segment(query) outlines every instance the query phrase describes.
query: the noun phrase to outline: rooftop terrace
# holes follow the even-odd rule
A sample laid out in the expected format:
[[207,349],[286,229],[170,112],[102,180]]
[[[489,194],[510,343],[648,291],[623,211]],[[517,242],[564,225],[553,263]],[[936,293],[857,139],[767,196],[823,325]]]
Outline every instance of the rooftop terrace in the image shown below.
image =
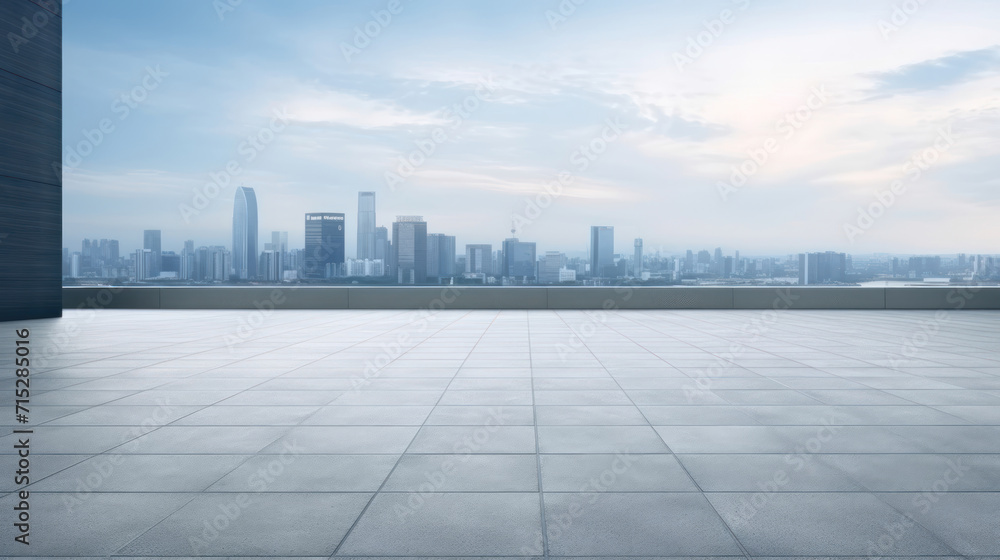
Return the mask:
[[[31,410],[31,547],[12,546],[13,524],[0,523],[3,554],[29,552],[34,556],[235,557],[825,557],[1000,556],[1000,313],[985,311],[566,310],[443,311],[69,310],[64,318],[17,322],[30,329],[33,355]],[[0,437],[0,511],[14,508],[15,436]],[[14,427],[12,370],[2,370],[5,432]],[[0,332],[0,349],[13,348],[12,328]]]

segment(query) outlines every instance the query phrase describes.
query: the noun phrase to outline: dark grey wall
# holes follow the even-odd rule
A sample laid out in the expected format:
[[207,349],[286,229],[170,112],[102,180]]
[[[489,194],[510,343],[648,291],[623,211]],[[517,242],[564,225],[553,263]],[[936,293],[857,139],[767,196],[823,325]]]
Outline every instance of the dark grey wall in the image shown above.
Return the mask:
[[9,320],[60,316],[62,312],[61,265],[62,224],[61,159],[62,144],[61,121],[62,30],[61,0],[1,0],[0,5],[0,320]]
[[266,287],[66,287],[62,304],[67,308],[108,309],[427,309],[732,309],[782,310],[787,309],[883,309],[1000,310],[1000,287],[965,288],[961,287],[904,287],[900,288],[856,287],[797,287],[779,288],[757,287],[618,287],[315,287],[274,286]]

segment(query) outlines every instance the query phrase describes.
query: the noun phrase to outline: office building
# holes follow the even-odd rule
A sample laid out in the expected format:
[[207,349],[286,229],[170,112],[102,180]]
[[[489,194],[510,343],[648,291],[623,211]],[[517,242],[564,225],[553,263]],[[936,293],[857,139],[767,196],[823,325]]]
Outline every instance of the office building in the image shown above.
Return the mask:
[[303,267],[303,277],[311,279],[322,279],[338,275],[345,261],[345,215],[341,213],[306,213],[305,218],[305,249]]
[[426,261],[426,265],[427,277],[429,281],[436,281],[440,276],[440,243],[439,239],[444,234],[427,234]]
[[282,260],[280,251],[272,249],[266,249],[260,254],[259,265],[260,279],[270,282],[281,282],[283,278],[282,264]]
[[501,276],[522,282],[534,280],[536,276],[536,244],[532,242],[523,242],[516,238],[508,238],[503,243],[503,260]]
[[466,244],[465,273],[489,276],[493,274],[493,253],[491,244]]
[[383,266],[384,274],[389,275],[389,270],[392,266],[391,259],[392,254],[391,247],[391,243],[389,237],[388,228],[379,226],[375,230],[375,247],[374,260],[379,260],[383,262]]
[[556,284],[562,281],[560,272],[566,267],[566,255],[557,251],[549,251],[539,260],[538,271],[538,282],[544,284]]
[[727,278],[732,276],[735,272],[735,262],[734,257],[727,256],[722,258],[720,262],[720,276]]
[[449,278],[455,276],[455,237],[442,234],[428,234],[427,239],[427,274],[428,278]]
[[161,265],[159,277],[166,278],[176,279],[180,277],[180,273],[181,259],[180,255],[172,251],[162,251],[160,261]]
[[424,284],[427,279],[427,224],[421,216],[398,216],[393,226],[392,248],[395,278],[399,284]]
[[941,275],[941,260],[940,256],[917,256],[915,257],[910,257],[908,269],[910,275],[915,278],[920,279],[928,277],[935,277]]
[[845,281],[846,273],[846,257],[844,253],[827,252],[823,253],[813,253],[799,254],[799,285],[807,285],[841,283]]
[[92,245],[97,246],[97,242],[95,239],[93,242],[89,239],[83,239],[79,261],[79,266],[81,270],[89,269],[92,265],[92,259],[95,264],[97,259],[93,259],[92,254],[96,252],[96,247],[92,248]]
[[235,277],[239,279],[253,279],[257,277],[258,254],[258,210],[256,197],[253,189],[242,186],[237,189],[234,200],[232,257]]
[[[288,259],[287,255],[288,251],[288,232],[276,232],[271,233],[271,242],[264,244],[264,251],[270,250],[275,252],[278,260],[277,265],[282,272],[287,269],[288,263]],[[262,277],[267,276],[262,268],[260,271]]]
[[232,253],[222,246],[203,247],[194,250],[194,263],[192,275],[193,280],[201,282],[210,282],[225,281],[229,279],[232,268]]
[[157,277],[152,275],[153,266],[155,261],[155,253],[150,249],[138,249],[133,255],[133,278],[138,282]]
[[376,256],[376,225],[375,192],[359,192],[358,197],[357,247],[356,258],[360,260],[370,260],[380,258]]
[[160,260],[162,251],[161,244],[161,230],[144,230],[144,236],[143,249],[152,251],[148,262],[144,266],[149,265],[143,271],[144,275],[142,279],[159,277],[160,269]]
[[385,275],[383,260],[375,259],[348,259],[346,263],[346,276],[357,277],[380,277]]
[[637,237],[634,241],[633,270],[633,276],[637,277],[641,277],[643,270],[643,240]]
[[590,253],[590,266],[591,276],[597,278],[607,278],[614,277],[616,274],[614,259],[614,230],[613,226],[591,226]]

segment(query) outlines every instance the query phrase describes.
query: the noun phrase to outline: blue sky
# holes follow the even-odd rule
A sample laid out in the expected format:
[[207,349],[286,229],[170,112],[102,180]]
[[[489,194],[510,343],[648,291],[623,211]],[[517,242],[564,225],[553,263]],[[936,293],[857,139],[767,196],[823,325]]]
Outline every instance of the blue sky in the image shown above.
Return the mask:
[[[854,252],[996,252],[1000,234],[997,162],[1000,149],[1000,3],[985,0],[804,2],[751,0],[673,1],[548,0],[488,2],[416,0],[334,2],[314,0],[221,0],[67,1],[64,22],[64,243],[77,251],[82,238],[118,238],[126,251],[141,245],[143,229],[162,229],[164,250],[180,250],[184,240],[229,246],[233,194],[239,183],[256,189],[262,238],[274,230],[288,231],[291,247],[302,246],[304,212],[346,212],[349,256],[353,255],[357,191],[376,190],[378,222],[389,227],[395,215],[424,215],[431,231],[456,235],[458,243],[500,243],[517,219],[520,238],[537,241],[539,251],[585,252],[590,225],[615,225],[617,252],[629,252],[634,237],[644,237],[647,252],[721,247],[755,255],[831,250]],[[391,189],[391,176],[421,145],[434,151]],[[233,160],[241,170],[213,197],[195,198]],[[858,217],[898,180],[901,193],[870,222]],[[391,5],[396,12],[385,26],[372,20]],[[738,167],[754,171],[737,187],[731,176]],[[565,181],[555,198],[545,193],[563,171]],[[262,135],[252,153],[242,146],[250,135]],[[288,121],[271,135],[275,114]],[[367,26],[376,36],[356,38]]]

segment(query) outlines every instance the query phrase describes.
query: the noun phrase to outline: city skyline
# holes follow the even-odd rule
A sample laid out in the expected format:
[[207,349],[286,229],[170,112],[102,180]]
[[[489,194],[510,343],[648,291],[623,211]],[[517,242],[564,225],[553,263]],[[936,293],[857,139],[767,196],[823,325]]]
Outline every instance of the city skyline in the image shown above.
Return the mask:
[[305,248],[295,249],[288,244],[288,231],[271,231],[271,241],[258,251],[260,236],[257,226],[257,199],[254,189],[241,186],[234,197],[232,216],[232,246],[196,246],[194,240],[185,240],[182,252],[162,251],[162,230],[143,230],[143,246],[123,261],[118,240],[84,239],[81,252],[62,251],[65,279],[108,278],[116,281],[251,282],[330,281],[367,277],[382,283],[403,285],[463,282],[526,284],[546,284],[634,280],[673,284],[715,282],[789,283],[796,278],[799,285],[848,284],[877,279],[905,279],[941,281],[994,281],[1000,279],[995,256],[962,253],[943,261],[941,255],[900,256],[856,255],[862,266],[854,267],[854,255],[833,251],[811,251],[779,257],[755,256],[716,246],[712,254],[706,249],[661,254],[660,248],[646,254],[644,239],[634,238],[631,251],[616,252],[614,225],[591,226],[588,258],[569,257],[569,252],[553,251],[538,252],[536,242],[518,238],[516,220],[496,253],[490,244],[465,243],[465,253],[459,253],[455,236],[431,232],[423,216],[399,215],[392,223],[392,237],[385,226],[377,226],[375,192],[358,192],[358,226],[355,242],[360,259],[348,257],[346,213],[305,213],[304,219]]
[[[260,220],[261,231],[288,230],[290,245],[303,245],[303,233],[292,227],[305,212],[348,212],[347,230],[353,234],[357,191],[377,192],[382,216],[419,214],[463,241],[501,243],[513,214],[525,217],[517,235],[537,241],[539,252],[573,246],[591,224],[615,223],[619,239],[644,238],[649,247],[719,246],[738,239],[743,251],[758,254],[811,251],[911,253],[990,252],[1000,235],[993,163],[999,148],[989,135],[1000,118],[997,29],[1000,5],[965,0],[923,5],[900,21],[890,3],[852,1],[808,7],[788,1],[761,3],[742,0],[711,5],[674,2],[586,3],[561,16],[556,5],[514,1],[500,5],[441,2],[406,4],[365,48],[344,49],[386,3],[300,3],[301,11],[245,2],[221,17],[206,2],[109,2],[67,4],[65,42],[64,186],[66,201],[64,246],[77,247],[83,238],[111,236],[130,246],[132,233],[152,223],[163,230],[165,247],[196,237],[208,245],[227,243],[218,226],[238,185],[279,193]],[[408,172],[400,159],[419,162]]]

